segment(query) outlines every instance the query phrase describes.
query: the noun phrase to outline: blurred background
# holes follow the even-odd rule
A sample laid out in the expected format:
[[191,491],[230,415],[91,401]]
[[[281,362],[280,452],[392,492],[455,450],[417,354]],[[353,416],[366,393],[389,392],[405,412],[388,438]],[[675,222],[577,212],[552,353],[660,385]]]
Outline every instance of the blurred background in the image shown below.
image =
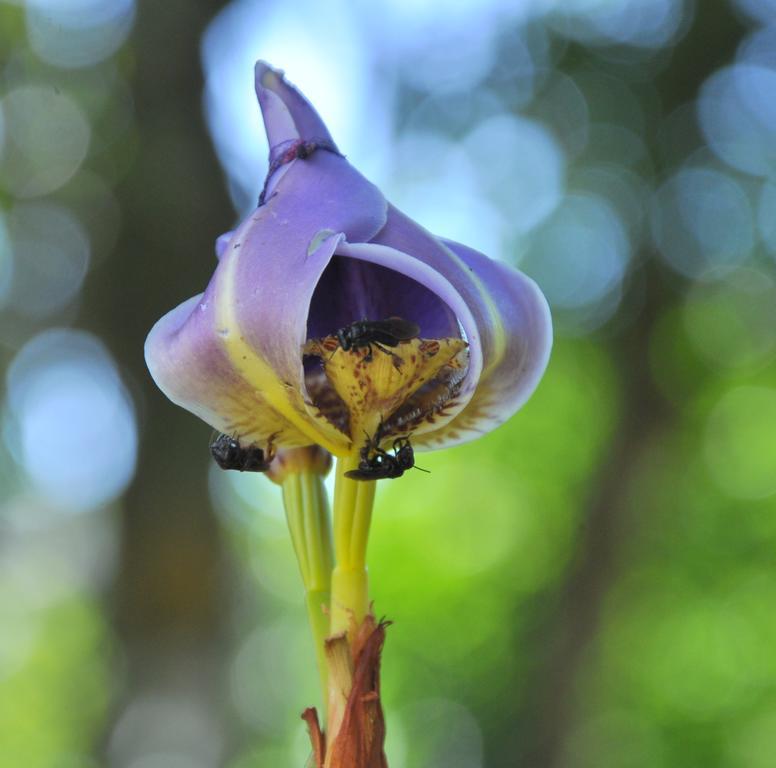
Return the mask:
[[301,587],[276,490],[264,478],[215,471],[207,448],[211,429],[162,398],[144,368],[142,342],[157,317],[204,288],[214,267],[213,241],[254,206],[266,168],[267,149],[253,92],[252,65],[258,56],[283,69],[319,109],[344,153],[396,204],[430,229],[518,265],[539,282],[553,307],[557,338],[548,372],[536,395],[511,422],[476,443],[421,458],[431,476],[415,473],[380,488],[369,555],[376,611],[393,619],[383,665],[391,768],[772,768],[776,763],[776,6],[774,0],[328,0],[199,0],[0,0],[0,602],[0,767],[243,768],[302,765],[310,751],[299,712],[319,699]]

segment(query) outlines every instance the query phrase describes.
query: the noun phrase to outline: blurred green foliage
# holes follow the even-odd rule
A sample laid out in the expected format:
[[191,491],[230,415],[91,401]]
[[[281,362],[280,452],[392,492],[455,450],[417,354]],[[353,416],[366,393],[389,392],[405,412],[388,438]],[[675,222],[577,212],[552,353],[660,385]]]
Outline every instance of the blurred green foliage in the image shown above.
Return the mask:
[[[14,662],[3,669],[2,695],[0,699],[0,765],[59,766],[85,766],[84,746],[97,740],[114,691],[111,679],[109,644],[110,633],[98,604],[84,598],[72,598],[38,609],[32,618],[17,607],[15,617],[9,609],[20,596],[5,595],[4,618],[4,661]],[[29,632],[28,636],[14,636],[18,631]]]

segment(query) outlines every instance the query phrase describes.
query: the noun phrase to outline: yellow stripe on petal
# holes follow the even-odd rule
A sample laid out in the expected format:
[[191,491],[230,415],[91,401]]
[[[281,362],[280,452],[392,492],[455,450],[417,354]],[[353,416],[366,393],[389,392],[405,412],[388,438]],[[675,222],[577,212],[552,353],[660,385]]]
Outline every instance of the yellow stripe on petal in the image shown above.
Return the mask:
[[211,417],[206,421],[218,427],[219,431],[239,437],[240,442],[247,445],[268,443],[289,448],[309,445],[309,439],[277,411],[269,405],[257,391],[249,391],[247,381],[241,391],[230,391],[222,393]]
[[245,340],[236,313],[236,284],[235,277],[238,258],[233,253],[230,258],[222,260],[215,303],[215,321],[227,355],[238,374],[259,392],[266,402],[314,443],[322,446],[335,455],[346,455],[349,451],[349,440],[322,419],[314,421],[306,412],[299,392],[282,381],[264,358]]

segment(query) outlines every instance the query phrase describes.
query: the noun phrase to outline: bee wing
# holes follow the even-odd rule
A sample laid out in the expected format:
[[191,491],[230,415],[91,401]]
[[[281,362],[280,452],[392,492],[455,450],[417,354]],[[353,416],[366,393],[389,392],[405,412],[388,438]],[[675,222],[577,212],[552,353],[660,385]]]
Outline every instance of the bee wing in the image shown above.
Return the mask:
[[358,480],[372,480],[379,479],[383,476],[378,472],[376,473],[374,469],[356,469],[345,472],[345,476],[351,479]]
[[400,340],[409,340],[418,336],[420,332],[420,327],[415,323],[397,316],[392,316],[382,321],[375,321],[374,326],[381,331],[394,337]]

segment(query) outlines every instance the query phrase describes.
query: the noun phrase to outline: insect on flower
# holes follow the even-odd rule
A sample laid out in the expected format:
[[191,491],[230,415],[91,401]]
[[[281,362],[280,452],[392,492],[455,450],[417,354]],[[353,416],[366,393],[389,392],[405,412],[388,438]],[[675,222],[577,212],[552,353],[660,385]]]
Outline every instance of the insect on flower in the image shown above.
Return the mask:
[[[358,471],[364,432],[373,436],[382,418],[386,427],[380,441],[407,436],[416,450],[436,449],[472,440],[507,420],[530,396],[546,367],[551,344],[551,321],[547,304],[535,283],[515,269],[463,245],[432,235],[388,202],[381,192],[348,163],[312,106],[278,71],[259,61],[256,68],[256,88],[269,143],[269,170],[259,205],[236,229],[216,240],[217,268],[205,291],[174,308],[155,324],[146,342],[146,359],[155,381],[171,399],[228,436],[237,424],[243,440],[254,448],[216,441],[228,465],[262,467],[268,456],[237,459],[240,450],[259,450],[272,434],[279,450],[319,445],[338,458],[350,457],[349,470]],[[368,453],[372,472],[396,477],[403,464],[392,449],[385,454]]]
[[338,330],[336,336],[342,349],[346,351],[363,347],[367,347],[367,354],[364,358],[364,362],[370,362],[372,358],[372,346],[376,347],[386,354],[392,356],[395,365],[400,366],[402,361],[385,347],[396,347],[401,341],[408,341],[419,336],[420,328],[416,323],[397,317],[390,317],[380,321],[370,321],[366,319],[352,323]]
[[360,453],[361,458],[357,469],[351,470],[345,473],[348,478],[359,480],[393,479],[402,476],[404,472],[415,467],[413,449],[408,438],[397,438],[393,444],[393,455],[378,447],[375,441],[369,438]]
[[221,469],[253,472],[265,472],[269,469],[271,461],[275,457],[271,439],[268,444],[266,452],[254,444],[243,447],[236,438],[222,433],[210,445],[211,454],[218,465]]

